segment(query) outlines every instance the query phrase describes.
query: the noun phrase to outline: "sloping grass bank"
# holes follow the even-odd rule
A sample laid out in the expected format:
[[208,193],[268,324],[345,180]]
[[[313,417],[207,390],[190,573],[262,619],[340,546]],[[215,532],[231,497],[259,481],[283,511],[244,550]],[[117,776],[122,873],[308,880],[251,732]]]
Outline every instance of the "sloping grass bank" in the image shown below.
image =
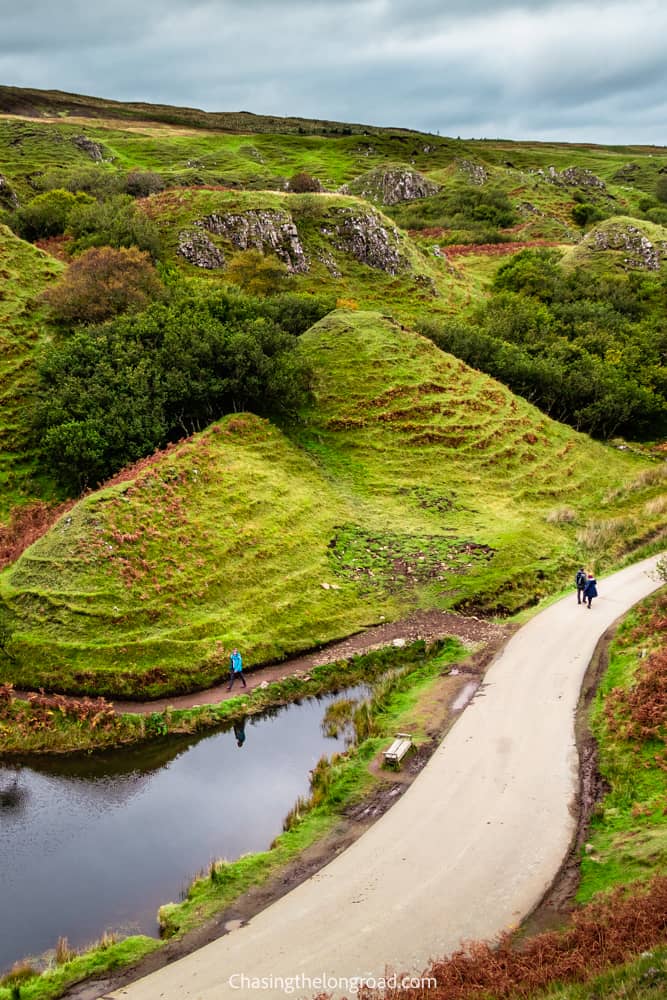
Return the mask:
[[664,588],[633,611],[620,626],[610,651],[609,667],[601,683],[593,708],[591,726],[599,747],[599,770],[609,790],[596,808],[591,823],[588,846],[581,863],[582,877],[577,899],[587,901],[594,894],[615,885],[649,877],[654,871],[667,870],[667,665],[667,592]]
[[659,469],[640,455],[607,447],[552,421],[498,383],[438,350],[432,343],[377,314],[338,310],[304,333],[299,344],[314,372],[313,402],[285,432],[250,414],[232,414],[190,439],[138,464],[111,485],[81,500],[0,576],[1,659],[4,679],[20,687],[80,694],[145,698],[206,688],[226,674],[229,650],[238,645],[248,666],[276,660],[350,634],[369,624],[399,618],[416,608],[450,609],[507,615],[536,602],[569,579],[577,560],[594,561],[597,573],[664,533]]

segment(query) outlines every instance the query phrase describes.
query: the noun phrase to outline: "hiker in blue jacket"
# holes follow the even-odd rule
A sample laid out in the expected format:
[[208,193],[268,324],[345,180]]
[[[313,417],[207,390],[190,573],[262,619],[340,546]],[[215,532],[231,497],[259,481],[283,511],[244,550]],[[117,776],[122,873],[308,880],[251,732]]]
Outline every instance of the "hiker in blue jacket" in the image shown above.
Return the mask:
[[586,603],[589,610],[591,607],[591,603],[593,598],[598,596],[596,581],[593,574],[589,572],[583,594],[585,603]]
[[247,686],[243,673],[243,667],[241,655],[236,647],[234,648],[230,656],[230,675],[229,684],[227,690],[231,690],[235,679],[238,677],[241,681],[244,688]]
[[577,603],[581,605],[583,596],[587,581],[587,575],[582,566],[576,573],[575,582],[577,593]]

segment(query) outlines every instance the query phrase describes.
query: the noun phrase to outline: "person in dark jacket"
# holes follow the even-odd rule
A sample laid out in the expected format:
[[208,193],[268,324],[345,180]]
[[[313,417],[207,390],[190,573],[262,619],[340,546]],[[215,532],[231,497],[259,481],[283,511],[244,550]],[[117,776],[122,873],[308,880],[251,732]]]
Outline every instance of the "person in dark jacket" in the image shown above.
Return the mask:
[[591,603],[593,598],[598,596],[596,581],[593,574],[589,572],[583,594],[585,603],[586,601],[589,610],[591,607]]
[[234,648],[230,656],[230,677],[227,690],[231,690],[234,682],[237,677],[240,679],[244,688],[247,686],[243,673],[242,657],[237,648]]
[[575,579],[575,584],[577,592],[577,604],[582,604],[583,596],[587,581],[587,575],[583,567],[577,571]]

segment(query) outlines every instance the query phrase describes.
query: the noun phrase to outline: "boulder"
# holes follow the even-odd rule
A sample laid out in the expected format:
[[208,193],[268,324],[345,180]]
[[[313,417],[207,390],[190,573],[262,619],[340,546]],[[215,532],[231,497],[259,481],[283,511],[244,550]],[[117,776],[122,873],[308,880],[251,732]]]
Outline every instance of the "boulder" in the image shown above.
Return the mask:
[[11,209],[17,208],[19,202],[18,198],[5,177],[0,173],[0,207]]
[[103,147],[98,143],[90,139],[84,135],[79,135],[72,138],[74,145],[96,162],[101,162],[104,160]]

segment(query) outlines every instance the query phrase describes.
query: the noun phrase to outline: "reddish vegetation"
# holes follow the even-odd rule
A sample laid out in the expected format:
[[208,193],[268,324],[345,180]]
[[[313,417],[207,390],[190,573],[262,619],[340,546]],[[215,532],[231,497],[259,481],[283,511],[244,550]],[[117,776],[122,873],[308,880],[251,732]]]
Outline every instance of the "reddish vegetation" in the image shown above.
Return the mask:
[[[556,241],[538,240],[533,240],[526,242],[512,242],[488,244],[453,244],[440,246],[441,251],[447,258],[466,255],[499,255],[516,253],[520,250],[537,246],[556,246],[560,244]],[[437,236],[441,234],[436,230],[432,231],[426,230],[422,234]]]
[[89,728],[110,729],[116,725],[117,717],[112,705],[103,698],[76,698],[59,695],[48,695],[43,692],[26,694],[25,699],[17,700],[14,696],[12,684],[1,684],[0,689],[0,718],[11,716],[12,726],[24,732],[53,729],[57,713],[72,720],[86,724]]
[[[667,640],[661,646],[639,664],[631,687],[613,689],[606,698],[605,709],[607,723],[611,732],[617,737],[639,743],[654,740],[664,741],[667,727]],[[633,635],[633,639],[643,638],[647,635],[667,637],[667,597],[663,596],[653,606],[648,620],[643,622]],[[660,759],[656,758],[657,762],[667,769],[667,753],[663,752]]]
[[34,245],[50,255],[62,261],[69,262],[71,258],[68,252],[67,246],[72,240],[72,236],[62,235],[36,240]]
[[612,966],[620,964],[664,941],[667,933],[667,876],[656,876],[642,892],[621,887],[575,912],[570,926],[562,932],[552,931],[530,938],[520,950],[512,946],[510,935],[504,936],[496,948],[484,943],[473,942],[447,959],[433,962],[424,975],[435,978],[437,985],[414,988],[388,988],[385,993],[374,989],[362,989],[359,994],[360,1000],[444,1000],[478,1000],[526,997],[556,981],[569,982],[584,981]]
[[15,509],[12,513],[8,524],[0,526],[0,569],[15,561],[22,553],[48,530],[58,519],[61,515],[73,507],[76,501],[72,500],[56,505],[50,505],[40,501]]

